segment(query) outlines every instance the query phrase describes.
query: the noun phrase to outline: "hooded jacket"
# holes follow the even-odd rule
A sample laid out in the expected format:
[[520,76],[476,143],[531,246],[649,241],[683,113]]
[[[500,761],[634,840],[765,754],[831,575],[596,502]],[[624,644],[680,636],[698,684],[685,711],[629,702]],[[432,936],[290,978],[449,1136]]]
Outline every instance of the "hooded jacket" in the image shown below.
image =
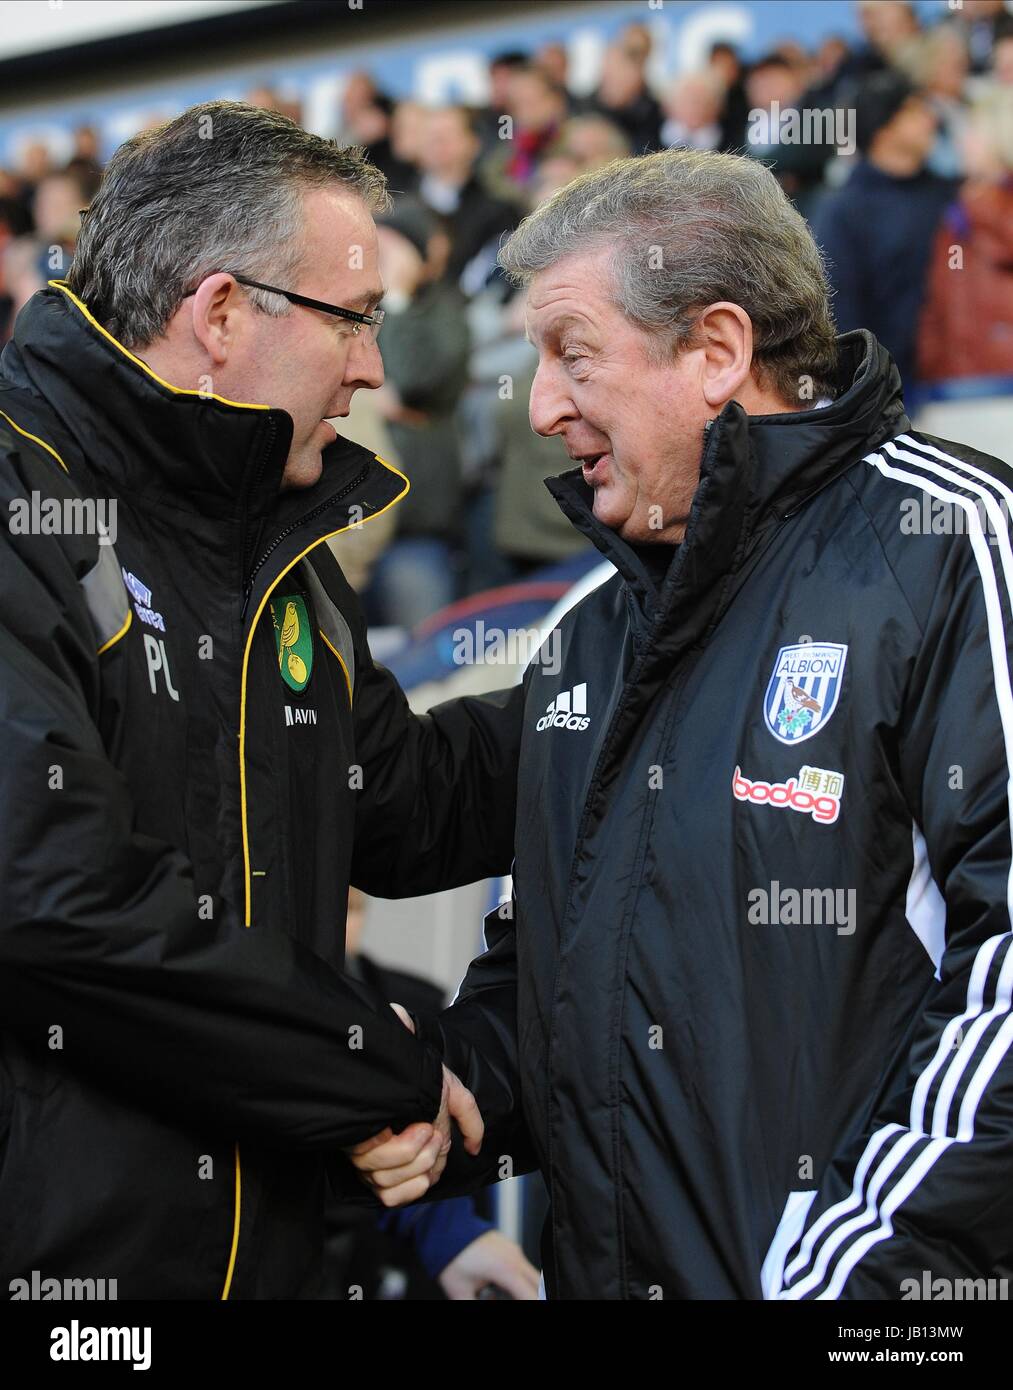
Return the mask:
[[342,1191],[363,1193],[340,1150],[385,1127],[436,1116],[442,1091],[439,1059],[341,973],[348,881],[376,895],[422,894],[504,870],[510,862],[520,693],[451,703],[416,719],[391,676],[371,661],[359,608],[324,540],[391,507],[408,489],[403,477],[367,451],[340,438],[324,452],[324,474],[314,488],[279,492],[293,424],[286,412],[171,387],[107,333],[63,283],[54,282],[26,305],[0,364],[0,479],[5,517],[0,594],[0,903],[0,1278],[16,1297],[32,1279],[116,1279],[118,1297],[289,1297],[314,1291],[322,1234],[325,1161]]
[[549,484],[561,507],[620,571],[561,619],[558,669],[531,663],[519,776],[513,899],[487,918],[488,952],[474,962],[455,1003],[431,1034],[477,1097],[488,1126],[483,1154],[450,1170],[463,1183],[540,1165],[552,1198],[542,1246],[549,1297],[622,1299],[905,1298],[923,1279],[974,1280],[1013,1274],[1013,1116],[1010,790],[1013,722],[1009,659],[1013,559],[1007,530],[1013,475],[999,460],[910,431],[893,362],[867,331],[840,338],[842,385],[826,408],[754,418],[732,401],[708,427],[687,534],[657,584],[632,547],[596,520],[578,469]]

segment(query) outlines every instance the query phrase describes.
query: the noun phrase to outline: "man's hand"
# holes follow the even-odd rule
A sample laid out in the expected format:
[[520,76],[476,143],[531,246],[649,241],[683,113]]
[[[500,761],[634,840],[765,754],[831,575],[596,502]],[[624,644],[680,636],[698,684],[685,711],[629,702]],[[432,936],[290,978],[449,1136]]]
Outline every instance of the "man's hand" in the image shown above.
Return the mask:
[[[438,1181],[445,1167],[452,1140],[451,1119],[457,1123],[467,1152],[475,1156],[480,1149],[485,1127],[473,1095],[445,1065],[440,1111],[432,1124],[416,1123],[397,1134],[388,1128],[346,1151],[360,1176],[386,1207],[397,1207],[418,1200]],[[414,1032],[410,1017],[401,1005],[391,1004],[404,1025]]]
[[528,1261],[518,1245],[498,1231],[488,1231],[465,1247],[440,1273],[437,1280],[447,1297],[453,1300],[476,1300],[481,1289],[491,1284],[500,1288],[515,1300],[534,1301],[538,1296],[539,1273]]

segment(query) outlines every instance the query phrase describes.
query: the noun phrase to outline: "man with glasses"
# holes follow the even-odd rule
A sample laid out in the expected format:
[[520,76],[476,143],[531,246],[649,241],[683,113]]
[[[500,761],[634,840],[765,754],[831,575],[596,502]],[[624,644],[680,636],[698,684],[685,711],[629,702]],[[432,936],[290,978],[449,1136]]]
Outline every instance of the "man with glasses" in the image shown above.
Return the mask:
[[390,897],[425,893],[506,871],[511,857],[520,700],[514,692],[450,703],[416,719],[392,677],[372,662],[357,602],[324,541],[391,508],[408,489],[399,472],[337,434],[329,420],[346,415],[353,392],[384,381],[376,336],[383,318],[373,212],[387,206],[383,177],[355,150],[341,150],[273,112],[216,101],[130,139],[114,156],[85,220],[69,280],[52,282],[25,306],[0,365],[0,476],[10,512],[0,589],[0,651],[3,733],[0,856],[0,1269],[14,1294],[33,1279],[107,1278],[123,1297],[287,1297],[312,1294],[319,1261],[325,1173],[345,1195],[372,1202],[342,1152],[379,1131],[421,1121],[411,1171],[437,1176],[455,1119],[474,1153],[483,1128],[469,1092],[391,1012],[377,1013],[341,971],[348,884]]

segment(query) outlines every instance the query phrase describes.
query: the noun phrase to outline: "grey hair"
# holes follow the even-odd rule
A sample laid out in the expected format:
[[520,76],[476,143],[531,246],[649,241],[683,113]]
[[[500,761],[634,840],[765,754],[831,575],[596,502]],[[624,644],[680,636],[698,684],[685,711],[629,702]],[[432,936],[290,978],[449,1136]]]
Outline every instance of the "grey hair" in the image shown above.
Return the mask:
[[556,192],[527,216],[500,251],[500,264],[513,283],[521,285],[567,255],[610,247],[609,288],[615,304],[650,337],[656,361],[693,345],[699,311],[722,299],[742,306],[752,320],[756,374],[786,401],[836,395],[836,345],[825,267],[811,233],[766,166],[745,156],[673,148],[654,154],[618,160],[582,175]]
[[[302,266],[304,251],[302,193],[309,188],[340,184],[375,213],[391,207],[384,175],[368,161],[362,146],[345,147],[310,133],[282,114],[233,101],[210,101],[190,108],[166,124],[135,135],[115,151],[83,222],[68,278],[69,285],[113,336],[128,347],[145,347],[162,334],[185,296],[210,274],[222,270],[289,287]],[[256,307],[279,317],[292,308],[281,296],[250,289]]]

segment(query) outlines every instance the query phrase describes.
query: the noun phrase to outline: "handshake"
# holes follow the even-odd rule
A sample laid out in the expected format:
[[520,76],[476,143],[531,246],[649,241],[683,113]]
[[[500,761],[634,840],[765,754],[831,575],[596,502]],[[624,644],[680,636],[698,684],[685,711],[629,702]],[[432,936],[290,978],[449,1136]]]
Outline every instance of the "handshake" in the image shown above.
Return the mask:
[[[441,1103],[438,1115],[432,1123],[413,1123],[397,1134],[388,1128],[346,1150],[361,1179],[386,1207],[397,1207],[419,1200],[439,1179],[446,1165],[452,1141],[451,1120],[457,1123],[467,1152],[473,1156],[478,1155],[484,1132],[484,1125],[474,1096],[448,1068],[444,1065]],[[391,1004],[394,1011],[409,1030],[415,1032],[408,1013],[399,1004]]]

